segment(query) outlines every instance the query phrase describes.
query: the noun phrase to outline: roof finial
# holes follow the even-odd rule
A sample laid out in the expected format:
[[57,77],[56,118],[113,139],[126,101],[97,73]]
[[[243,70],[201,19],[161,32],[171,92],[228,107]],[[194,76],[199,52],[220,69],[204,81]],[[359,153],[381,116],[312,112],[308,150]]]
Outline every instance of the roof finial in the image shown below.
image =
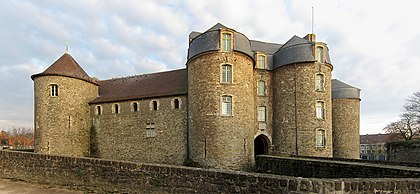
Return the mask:
[[66,47],[66,51],[64,52],[68,53],[69,47],[69,42],[67,40],[65,43]]

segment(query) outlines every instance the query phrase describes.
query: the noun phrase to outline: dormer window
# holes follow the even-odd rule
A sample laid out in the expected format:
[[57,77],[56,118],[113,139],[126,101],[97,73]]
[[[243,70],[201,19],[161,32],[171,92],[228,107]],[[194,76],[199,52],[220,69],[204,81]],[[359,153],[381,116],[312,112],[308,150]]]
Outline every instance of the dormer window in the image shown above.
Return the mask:
[[266,69],[266,56],[267,55],[259,54],[257,56],[257,68],[262,69]]
[[324,51],[323,47],[319,46],[317,47],[316,48],[316,59],[318,63],[324,63]]
[[221,50],[224,51],[232,51],[233,46],[232,41],[232,33],[228,32],[222,32],[221,35]]
[[58,95],[58,85],[56,84],[51,84],[50,87],[50,92],[51,90],[50,96],[55,97],[59,96]]

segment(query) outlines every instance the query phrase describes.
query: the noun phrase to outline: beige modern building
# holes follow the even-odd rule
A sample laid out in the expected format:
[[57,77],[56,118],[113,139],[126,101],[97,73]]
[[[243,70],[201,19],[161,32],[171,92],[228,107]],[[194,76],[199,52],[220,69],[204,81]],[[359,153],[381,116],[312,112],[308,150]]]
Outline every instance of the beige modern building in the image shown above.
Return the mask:
[[295,36],[284,44],[268,43],[249,39],[243,34],[218,23],[203,33],[190,32],[186,68],[177,70],[106,80],[92,79],[67,52],[43,72],[32,76],[35,87],[35,118],[36,152],[44,153],[96,157],[119,160],[180,165],[192,165],[211,168],[242,170],[252,168],[255,154],[264,154],[354,158],[359,158],[359,124],[360,90],[342,82],[331,78],[333,67],[329,55],[329,50],[326,44],[315,40],[315,34],[310,34],[302,38]]

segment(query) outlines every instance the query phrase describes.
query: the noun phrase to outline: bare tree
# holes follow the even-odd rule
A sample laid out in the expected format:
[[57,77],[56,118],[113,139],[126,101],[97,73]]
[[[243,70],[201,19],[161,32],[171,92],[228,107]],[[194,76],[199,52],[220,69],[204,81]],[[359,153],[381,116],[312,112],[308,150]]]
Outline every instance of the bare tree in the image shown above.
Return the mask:
[[34,132],[33,128],[20,127],[16,126],[14,127],[12,127],[9,131],[9,143],[16,149],[21,149],[32,148],[34,144]]
[[386,126],[383,130],[387,133],[397,133],[401,135],[405,140],[410,140],[415,139],[420,137],[420,92],[415,92],[413,96],[410,96],[407,100],[406,98],[406,103],[404,106],[404,110],[402,115],[401,116],[401,120],[394,122],[393,122]]

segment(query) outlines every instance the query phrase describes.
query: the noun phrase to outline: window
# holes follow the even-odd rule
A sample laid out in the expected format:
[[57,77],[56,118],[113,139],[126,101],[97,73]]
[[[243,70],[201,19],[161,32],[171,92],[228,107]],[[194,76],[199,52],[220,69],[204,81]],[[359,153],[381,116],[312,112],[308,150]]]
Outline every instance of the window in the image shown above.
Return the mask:
[[317,102],[316,103],[316,118],[319,119],[323,119],[325,118],[324,113],[324,103],[323,101],[319,101]]
[[132,105],[132,111],[134,112],[138,112],[138,107],[139,109],[138,104],[138,102],[132,102],[131,107]]
[[58,85],[54,84],[51,84],[51,89],[50,87],[51,91],[50,95],[53,97],[57,97],[58,95]]
[[258,121],[261,122],[266,122],[266,108],[265,106],[261,106],[259,107],[258,108]]
[[153,123],[146,123],[146,138],[156,137],[154,136],[156,136],[155,124]]
[[316,132],[316,147],[325,147],[325,130],[321,129],[317,129]]
[[159,110],[159,101],[157,100],[152,100],[149,105],[151,111],[152,110]]
[[222,96],[222,107],[221,105],[222,110],[221,114],[224,115],[232,115],[232,97],[230,96],[224,95],[226,96]]
[[266,94],[265,81],[258,81],[257,90],[257,94],[260,96],[264,96]]
[[113,104],[112,111],[112,113],[117,114],[121,113],[120,112],[120,109],[119,104]]
[[101,115],[102,113],[102,107],[99,105],[97,105],[96,108],[96,115]]
[[324,56],[323,47],[317,47],[316,51],[317,61],[317,62],[322,63],[324,62]]
[[232,66],[227,64],[223,64],[225,65],[222,65],[222,83],[232,83]]
[[257,55],[257,67],[261,69],[265,69],[266,67],[266,56],[264,55],[259,54],[261,55]]
[[222,33],[221,46],[221,50],[224,51],[231,51],[232,49],[232,34],[230,33]]
[[178,98],[176,98],[172,100],[172,108],[175,109],[180,109],[181,103],[180,99]]
[[316,74],[316,78],[315,82],[317,83],[315,83],[316,91],[324,91],[324,75],[322,74]]

